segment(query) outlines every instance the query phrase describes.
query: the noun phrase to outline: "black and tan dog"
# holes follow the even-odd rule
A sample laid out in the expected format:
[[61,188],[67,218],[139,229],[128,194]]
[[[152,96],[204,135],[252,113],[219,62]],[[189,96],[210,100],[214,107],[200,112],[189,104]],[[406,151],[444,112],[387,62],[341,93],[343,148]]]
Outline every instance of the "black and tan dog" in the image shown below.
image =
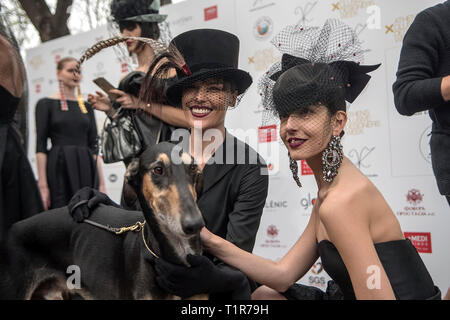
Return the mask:
[[[87,223],[78,223],[73,220],[66,207],[45,212],[17,223],[11,229],[1,264],[3,269],[0,281],[0,299],[64,299],[78,297],[85,299],[171,299],[178,298],[164,292],[156,285],[153,266],[145,259],[146,255],[154,254],[174,263],[187,265],[186,254],[202,254],[199,233],[204,224],[202,216],[196,204],[196,187],[199,187],[199,172],[190,155],[183,153],[175,145],[165,142],[146,151],[129,165],[126,175],[127,181],[136,192],[143,212],[129,211],[110,206],[101,205],[91,213],[89,220],[104,226],[109,226],[117,228],[135,225],[135,230],[117,234]],[[146,224],[135,224],[141,222]]]

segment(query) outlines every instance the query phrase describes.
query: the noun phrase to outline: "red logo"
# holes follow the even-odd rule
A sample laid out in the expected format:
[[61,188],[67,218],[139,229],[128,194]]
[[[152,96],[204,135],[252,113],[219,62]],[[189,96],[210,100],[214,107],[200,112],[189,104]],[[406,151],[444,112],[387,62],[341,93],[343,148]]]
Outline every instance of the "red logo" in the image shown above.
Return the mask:
[[413,245],[414,245],[418,252],[423,253],[432,253],[431,235],[432,234],[428,232],[424,233],[410,232],[404,232],[404,237],[410,239]]
[[122,63],[121,66],[121,72],[124,73],[128,73],[128,64],[126,63]]
[[258,137],[259,143],[267,143],[275,141],[277,141],[277,125],[270,125],[268,126],[259,127],[258,130]]
[[55,64],[59,64],[57,63],[61,60],[61,56],[59,55],[55,55],[54,58]]
[[274,167],[272,163],[269,163],[268,166],[268,170],[271,171],[272,171]]
[[415,189],[412,189],[408,191],[407,197],[407,201],[412,204],[415,205],[416,205],[422,202],[423,198],[423,194],[421,194],[419,190]]
[[278,230],[275,225],[269,225],[267,229],[267,235],[270,237],[275,238],[278,234],[279,231]]
[[205,21],[212,20],[218,18],[218,8],[216,4],[215,6],[209,7],[204,9],[204,17]]
[[42,92],[41,91],[41,84],[36,84],[35,88],[35,92],[38,93]]
[[301,160],[301,175],[313,175],[313,171],[312,170],[308,165],[306,161],[307,160]]
[[323,267],[321,262],[316,262],[311,269],[311,272],[314,274],[318,274],[322,272],[323,271]]

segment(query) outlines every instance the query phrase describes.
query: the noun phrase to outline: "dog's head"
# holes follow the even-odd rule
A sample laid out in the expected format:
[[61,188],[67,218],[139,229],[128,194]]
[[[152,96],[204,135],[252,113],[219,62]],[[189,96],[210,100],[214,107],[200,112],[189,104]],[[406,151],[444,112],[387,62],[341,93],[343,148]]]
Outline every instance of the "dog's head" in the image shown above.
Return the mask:
[[[137,194],[147,220],[149,220],[147,214],[152,214],[163,233],[183,238],[198,235],[204,224],[202,215],[196,203],[197,195],[201,192],[202,180],[200,171],[190,155],[183,152],[181,148],[168,142],[162,142],[144,151],[141,156],[130,163],[125,174],[125,181]],[[146,207],[150,208],[152,213],[147,212]]]

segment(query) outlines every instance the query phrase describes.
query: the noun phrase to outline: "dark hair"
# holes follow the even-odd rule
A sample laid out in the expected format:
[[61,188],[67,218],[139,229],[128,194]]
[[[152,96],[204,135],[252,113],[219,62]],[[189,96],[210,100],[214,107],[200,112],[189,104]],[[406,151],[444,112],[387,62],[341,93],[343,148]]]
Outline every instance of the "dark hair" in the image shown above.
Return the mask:
[[113,19],[119,26],[120,30],[126,29],[133,30],[138,24],[142,30],[141,37],[145,37],[155,39],[153,40],[158,40],[160,36],[160,30],[157,22],[144,22],[124,21],[125,19],[136,16],[155,13],[159,13],[155,10],[150,9],[150,6],[153,1],[151,0],[113,0],[111,4],[111,15]]

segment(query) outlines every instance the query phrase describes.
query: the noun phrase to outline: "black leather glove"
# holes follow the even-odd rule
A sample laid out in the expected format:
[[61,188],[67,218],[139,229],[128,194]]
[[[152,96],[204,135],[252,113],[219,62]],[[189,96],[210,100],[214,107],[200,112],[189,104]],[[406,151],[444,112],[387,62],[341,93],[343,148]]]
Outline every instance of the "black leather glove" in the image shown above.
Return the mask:
[[75,195],[71,199],[68,205],[69,212],[74,220],[77,222],[81,222],[85,219],[89,217],[91,213],[99,204],[103,204],[112,206],[120,208],[120,206],[110,199],[106,194],[102,193],[97,190],[90,187],[84,187],[75,193]]
[[156,282],[162,289],[172,294],[185,298],[200,294],[230,292],[232,300],[250,300],[250,286],[247,277],[240,271],[232,268],[226,265],[216,265],[205,256],[193,255],[188,255],[187,260],[191,267],[173,264],[160,258],[155,258],[148,256],[147,259],[154,263],[156,274]]

